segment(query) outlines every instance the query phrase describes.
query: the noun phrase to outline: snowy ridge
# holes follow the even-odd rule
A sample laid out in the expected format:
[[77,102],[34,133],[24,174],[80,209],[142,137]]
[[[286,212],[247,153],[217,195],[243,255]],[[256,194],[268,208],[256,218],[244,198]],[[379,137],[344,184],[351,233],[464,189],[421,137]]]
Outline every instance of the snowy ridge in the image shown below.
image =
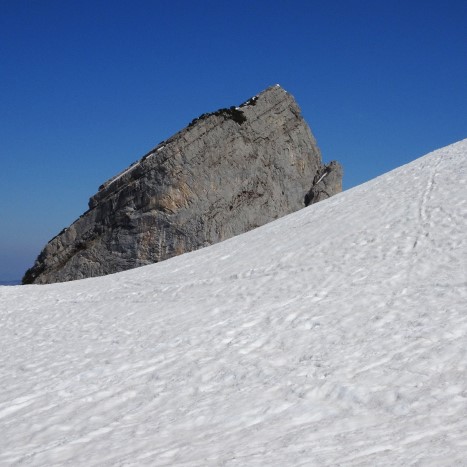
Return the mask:
[[467,139],[435,152],[365,184],[225,242],[154,265],[104,277],[48,286],[0,287],[0,428],[0,465],[160,466],[369,465],[466,465],[467,441]]

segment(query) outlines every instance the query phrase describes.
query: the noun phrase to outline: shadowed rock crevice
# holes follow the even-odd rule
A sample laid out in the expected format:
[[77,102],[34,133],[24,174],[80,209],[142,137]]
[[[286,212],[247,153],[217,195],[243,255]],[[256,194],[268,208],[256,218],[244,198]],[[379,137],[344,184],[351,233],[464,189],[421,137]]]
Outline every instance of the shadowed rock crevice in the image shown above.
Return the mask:
[[328,198],[333,195],[342,191],[342,183],[343,171],[341,165],[336,161],[332,161],[317,172],[313,180],[312,186],[310,190],[306,195],[304,201],[305,207]]
[[88,211],[49,242],[40,254],[33,267],[26,272],[22,283],[50,283],[103,275],[153,263],[230,238],[302,208],[305,195],[310,204],[341,191],[341,166],[324,166],[316,142],[293,97],[279,86],[273,86],[240,105],[201,115],[186,128],[161,143],[135,163],[100,186],[98,192],[90,198]]

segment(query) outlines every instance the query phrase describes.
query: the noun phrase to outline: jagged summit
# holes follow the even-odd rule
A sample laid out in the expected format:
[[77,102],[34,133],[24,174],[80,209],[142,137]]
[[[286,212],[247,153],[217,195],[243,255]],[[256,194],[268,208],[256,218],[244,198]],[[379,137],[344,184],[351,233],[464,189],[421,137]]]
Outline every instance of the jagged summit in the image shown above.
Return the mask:
[[[50,283],[103,275],[157,262],[235,236],[304,207],[309,201],[314,202],[341,191],[342,170],[337,163],[324,167],[318,146],[293,97],[277,84],[238,105],[203,114],[193,120],[188,126],[158,145],[139,160],[101,185],[97,193],[90,198],[88,211],[49,242],[40,254],[33,267],[26,272],[22,283]],[[329,182],[324,190],[314,189],[321,195],[309,198],[315,184]]]

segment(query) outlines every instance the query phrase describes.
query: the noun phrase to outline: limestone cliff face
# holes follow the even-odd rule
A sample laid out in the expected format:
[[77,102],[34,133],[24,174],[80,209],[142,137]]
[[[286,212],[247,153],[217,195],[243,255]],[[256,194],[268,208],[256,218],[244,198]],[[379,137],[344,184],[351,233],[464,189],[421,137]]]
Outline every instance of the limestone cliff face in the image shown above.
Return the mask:
[[[323,166],[319,150],[294,98],[279,86],[273,86],[239,106],[202,115],[186,128],[160,144],[136,163],[103,184],[89,202],[89,210],[49,242],[23,278],[23,283],[52,283],[103,275],[153,263],[212,244],[242,233],[297,210],[308,204],[332,195],[341,190],[341,173],[338,164]],[[311,198],[309,192],[325,171],[327,176],[318,182],[333,178],[335,183]]]

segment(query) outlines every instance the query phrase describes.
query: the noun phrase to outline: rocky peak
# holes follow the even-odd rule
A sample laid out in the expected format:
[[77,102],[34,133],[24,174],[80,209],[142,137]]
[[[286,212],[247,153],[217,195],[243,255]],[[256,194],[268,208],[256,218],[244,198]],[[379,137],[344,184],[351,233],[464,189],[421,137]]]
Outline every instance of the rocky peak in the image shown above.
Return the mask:
[[88,211],[49,242],[40,254],[33,267],[26,272],[22,283],[50,283],[103,275],[157,262],[240,234],[341,191],[342,171],[336,162],[324,167],[316,142],[293,97],[277,84],[239,105],[204,114],[195,119],[185,128],[160,144],[126,169],[102,184],[97,193],[90,198]]

